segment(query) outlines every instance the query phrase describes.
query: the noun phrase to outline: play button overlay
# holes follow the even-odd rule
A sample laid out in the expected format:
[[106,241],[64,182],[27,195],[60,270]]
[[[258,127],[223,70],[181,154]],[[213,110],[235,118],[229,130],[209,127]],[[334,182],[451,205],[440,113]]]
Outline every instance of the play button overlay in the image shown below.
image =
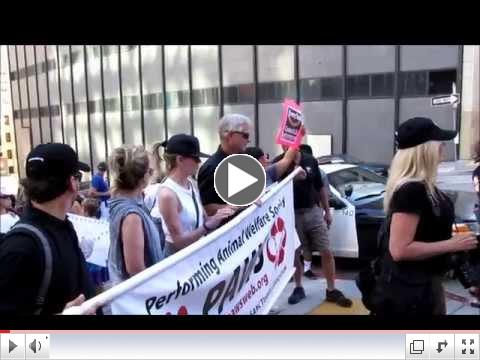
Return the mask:
[[257,200],[263,193],[265,188],[266,178],[265,171],[262,165],[255,159],[249,155],[243,154],[237,154],[229,156],[220,162],[215,171],[214,178],[214,184],[215,190],[221,199],[228,204],[236,206],[246,206],[251,204]]

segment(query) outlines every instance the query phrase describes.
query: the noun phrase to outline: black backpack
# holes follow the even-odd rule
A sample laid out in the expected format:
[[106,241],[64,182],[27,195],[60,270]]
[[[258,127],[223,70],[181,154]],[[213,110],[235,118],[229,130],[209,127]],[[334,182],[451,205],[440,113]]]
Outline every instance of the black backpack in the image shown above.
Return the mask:
[[373,256],[369,259],[366,262],[361,268],[356,279],[356,284],[361,293],[363,305],[372,312],[375,312],[374,299],[375,290],[377,283],[382,271],[385,255],[388,251],[390,223],[391,216],[388,215],[381,226],[377,236],[375,246],[373,252]]

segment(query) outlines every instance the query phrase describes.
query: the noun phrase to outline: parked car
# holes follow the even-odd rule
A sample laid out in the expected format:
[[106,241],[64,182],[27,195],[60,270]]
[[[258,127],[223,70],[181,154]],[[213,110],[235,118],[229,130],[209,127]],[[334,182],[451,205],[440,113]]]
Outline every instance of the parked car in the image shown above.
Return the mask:
[[378,175],[387,177],[388,175],[389,165],[380,163],[368,162],[364,162],[358,159],[351,155],[347,154],[333,154],[335,155],[330,155],[319,157],[318,156],[317,160],[320,165],[329,164],[337,164],[342,163],[356,165],[371,171]]
[[320,169],[324,171],[328,177],[330,194],[330,205],[332,209],[333,221],[330,231],[331,246],[335,256],[341,257],[366,259],[371,258],[378,231],[385,217],[383,209],[383,201],[385,190],[386,178],[355,164],[338,163],[319,165]]
[[[383,210],[383,202],[387,178],[379,175],[359,165],[344,163],[331,163],[318,166],[327,174],[330,187],[330,205],[333,210],[333,222],[330,231],[330,238],[333,252],[337,257],[356,258],[367,260],[373,256],[378,232],[385,218],[385,214]],[[467,223],[476,221],[473,211],[477,198],[475,193],[467,191],[461,187],[457,189],[454,183],[438,183],[439,187],[446,192],[454,204],[457,223]]]

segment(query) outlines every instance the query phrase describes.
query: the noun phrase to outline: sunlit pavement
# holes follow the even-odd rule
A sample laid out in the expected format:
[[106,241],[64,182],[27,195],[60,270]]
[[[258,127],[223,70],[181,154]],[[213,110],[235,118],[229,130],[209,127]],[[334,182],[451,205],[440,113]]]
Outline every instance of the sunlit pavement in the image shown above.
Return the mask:
[[[343,308],[335,304],[325,302],[326,281],[321,275],[317,280],[313,280],[303,277],[303,284],[306,294],[306,298],[293,306],[288,304],[288,298],[292,292],[295,286],[293,282],[289,283],[281,295],[272,309],[271,314],[286,315],[368,315],[368,311],[361,302],[361,296],[360,292],[356,286],[354,279],[356,272],[351,270],[345,272],[339,271],[336,283],[336,287],[344,293],[346,297],[350,298],[353,302],[352,308]],[[444,283],[446,297],[447,315],[480,315],[480,310],[469,305],[469,303],[472,298],[464,288],[455,280],[446,279]]]

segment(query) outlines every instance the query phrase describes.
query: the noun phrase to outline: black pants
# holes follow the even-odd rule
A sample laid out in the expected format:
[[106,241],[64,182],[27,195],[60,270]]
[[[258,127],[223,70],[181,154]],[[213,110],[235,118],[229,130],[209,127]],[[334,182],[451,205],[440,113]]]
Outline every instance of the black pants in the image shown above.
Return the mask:
[[419,284],[408,283],[402,279],[391,276],[388,280],[380,279],[375,290],[374,300],[375,310],[372,314],[382,317],[401,317],[406,318],[425,316],[446,315],[445,298],[441,277],[433,277],[430,281]]

